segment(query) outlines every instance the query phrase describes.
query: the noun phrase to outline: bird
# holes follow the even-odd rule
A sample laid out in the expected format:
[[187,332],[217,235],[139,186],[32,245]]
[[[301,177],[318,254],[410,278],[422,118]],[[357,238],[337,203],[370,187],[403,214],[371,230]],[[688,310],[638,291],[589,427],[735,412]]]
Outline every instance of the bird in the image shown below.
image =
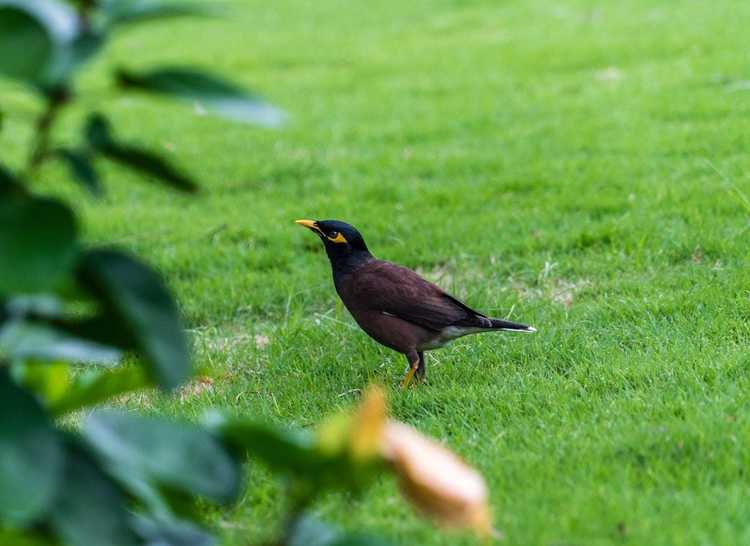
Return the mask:
[[343,303],[361,329],[377,342],[404,355],[409,365],[401,383],[402,388],[409,387],[413,379],[424,380],[426,372],[426,362],[424,352],[440,348],[465,335],[497,331],[532,333],[537,331],[534,327],[502,319],[489,317],[473,309],[408,268],[374,257],[370,252],[360,232],[350,224],[337,220],[318,220],[300,219],[295,222],[317,234],[323,243],[332,268],[334,286]]

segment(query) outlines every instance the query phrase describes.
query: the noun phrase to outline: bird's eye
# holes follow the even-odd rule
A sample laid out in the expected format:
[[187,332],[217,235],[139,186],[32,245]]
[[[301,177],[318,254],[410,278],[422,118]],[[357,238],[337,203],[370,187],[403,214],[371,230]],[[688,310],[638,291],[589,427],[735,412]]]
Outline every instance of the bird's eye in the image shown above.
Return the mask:
[[336,231],[331,231],[330,233],[329,231],[328,237],[332,239],[334,239],[340,234]]

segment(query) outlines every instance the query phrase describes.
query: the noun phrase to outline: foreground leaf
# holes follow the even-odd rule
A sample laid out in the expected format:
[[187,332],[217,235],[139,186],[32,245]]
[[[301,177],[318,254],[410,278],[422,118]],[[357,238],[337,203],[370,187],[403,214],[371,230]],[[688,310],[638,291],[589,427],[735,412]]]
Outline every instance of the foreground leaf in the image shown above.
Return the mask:
[[49,407],[50,412],[57,416],[101,403],[123,394],[148,387],[152,384],[140,366],[131,366],[103,371],[95,371],[78,375],[68,387],[64,394],[53,402]]
[[344,533],[334,527],[315,518],[310,516],[306,516],[297,520],[285,542],[289,546],[388,546],[388,543],[380,539],[359,533],[356,534]]
[[213,546],[216,542],[214,538],[199,527],[191,522],[180,520],[163,520],[137,515],[133,519],[133,527],[144,542],[146,546]]
[[69,208],[56,201],[48,199],[17,199],[0,200],[0,296],[16,293],[25,293],[54,290],[68,277],[72,268],[77,250],[75,220]]
[[353,491],[360,490],[381,470],[381,458],[362,460],[351,456],[350,452],[341,450],[331,451],[320,444],[317,437],[301,430],[292,430],[240,418],[225,418],[217,413],[210,413],[205,420],[208,427],[228,445],[236,451],[251,459],[258,459],[275,471],[282,473],[297,480],[299,484],[317,489],[328,488],[334,489],[341,488]]
[[80,184],[94,196],[99,197],[103,194],[103,191],[100,179],[92,163],[91,159],[87,154],[77,150],[65,149],[60,149],[55,152],[55,155],[65,162],[69,170],[71,178]]
[[238,492],[240,471],[237,463],[214,437],[198,426],[156,418],[149,418],[111,410],[99,410],[86,419],[83,435],[109,467],[115,466],[129,475],[158,483],[174,489],[224,502],[233,500]]
[[117,348],[123,351],[139,351],[139,346],[127,329],[122,328],[121,320],[108,309],[104,309],[97,315],[79,320],[61,318],[49,320],[50,324],[59,330],[81,339],[89,340],[98,344]]
[[0,357],[13,361],[30,359],[49,362],[66,361],[77,363],[113,364],[119,361],[122,355],[118,349],[76,337],[58,330],[51,326],[41,323],[18,320],[8,322],[0,328]]
[[365,391],[357,408],[340,412],[326,418],[318,427],[316,438],[318,450],[335,460],[339,461],[340,472],[335,476],[340,484],[352,490],[362,490],[382,469],[383,462],[381,447],[383,432],[386,421],[386,405],[384,392],[378,387],[371,387]]
[[15,185],[16,181],[13,175],[7,168],[0,164],[0,193],[5,193],[10,191]]
[[339,536],[334,540],[326,544],[325,546],[389,546],[389,543],[380,538],[358,533],[346,533]]
[[62,397],[70,386],[71,380],[70,366],[64,362],[47,363],[33,362],[25,362],[11,367],[13,377],[18,383],[44,401],[46,406]]
[[43,22],[30,11],[28,6],[24,6],[22,2],[3,0],[0,3],[0,73],[13,78],[34,82],[41,79],[45,70],[52,62],[54,43]]
[[210,6],[205,3],[191,2],[182,2],[158,0],[104,0],[102,7],[104,13],[110,25],[121,25],[157,19],[191,16],[201,16],[214,15],[219,12],[214,6]]
[[297,519],[290,531],[286,541],[287,546],[326,546],[339,537],[339,533],[337,529],[330,525],[325,523],[314,517],[310,516],[304,516]]
[[89,57],[98,47],[94,47],[88,32],[82,30],[76,13],[72,6],[58,0],[0,0],[0,71],[12,77],[30,82],[40,89],[47,90],[64,84],[73,70]]
[[0,165],[0,199],[19,198],[25,197],[27,195],[27,191],[23,185],[21,180],[15,177],[13,173],[1,164]]
[[162,68],[150,72],[140,73],[123,70],[118,71],[117,76],[120,85],[127,88],[134,88],[153,93],[175,96],[198,104],[222,117],[235,121],[274,127],[280,126],[287,118],[284,112],[264,101],[261,97],[249,93],[215,76],[189,68]]
[[0,519],[19,525],[27,524],[48,508],[56,495],[62,474],[64,457],[60,440],[39,404],[32,396],[14,383],[7,370],[0,367]]
[[66,462],[64,474],[64,481],[60,489],[60,493],[50,514],[50,525],[61,540],[68,546],[135,546],[137,542],[136,537],[130,527],[129,516],[123,496],[119,490],[84,447],[70,437],[66,446]]
[[159,385],[166,389],[175,388],[192,374],[187,340],[181,325],[176,305],[157,274],[148,267],[127,255],[114,250],[92,250],[83,255],[79,268],[81,283],[96,295],[134,342],[138,350],[148,363],[151,374]]
[[81,67],[98,53],[102,49],[106,42],[106,35],[88,29],[84,29],[76,34],[75,38],[68,44],[64,61],[58,69],[63,77],[67,76],[75,70]]
[[36,294],[32,295],[23,295],[11,297],[4,306],[8,314],[16,318],[24,318],[29,316],[51,318],[57,318],[63,315],[63,302],[55,296],[48,294]]
[[191,178],[174,167],[168,161],[149,151],[130,145],[121,144],[115,140],[108,121],[100,115],[95,114],[88,120],[86,128],[86,136],[89,143],[97,152],[114,162],[137,171],[146,176],[154,177],[178,190],[186,192],[193,192],[197,190],[198,186]]
[[275,470],[312,478],[319,477],[322,467],[332,461],[317,450],[313,437],[304,431],[291,430],[245,419],[226,419],[221,415],[214,413],[205,418],[209,428],[229,446],[251,458],[258,458],[271,468]]
[[49,546],[49,540],[40,536],[36,536],[27,530],[0,529],[0,544],[11,546]]

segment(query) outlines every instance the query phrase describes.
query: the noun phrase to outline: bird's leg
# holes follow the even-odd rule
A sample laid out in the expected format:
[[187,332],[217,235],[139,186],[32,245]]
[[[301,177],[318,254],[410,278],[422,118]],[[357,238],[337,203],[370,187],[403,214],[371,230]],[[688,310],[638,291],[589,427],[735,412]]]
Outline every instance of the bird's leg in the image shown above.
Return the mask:
[[419,363],[417,368],[415,374],[416,379],[421,381],[425,379],[426,371],[426,362],[425,357],[423,351],[418,351]]
[[419,367],[421,359],[416,351],[412,351],[408,353],[407,352],[406,356],[409,363],[409,368],[406,373],[401,382],[401,388],[404,389],[408,388],[413,378]]

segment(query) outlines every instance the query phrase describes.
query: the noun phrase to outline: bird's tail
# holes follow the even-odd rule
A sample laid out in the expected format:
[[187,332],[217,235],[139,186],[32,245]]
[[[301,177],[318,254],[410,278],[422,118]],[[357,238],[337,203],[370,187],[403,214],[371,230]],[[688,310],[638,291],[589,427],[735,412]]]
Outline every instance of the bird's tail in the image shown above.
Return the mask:
[[537,331],[534,327],[501,319],[491,318],[492,328],[497,330],[518,332],[529,333],[533,333]]

